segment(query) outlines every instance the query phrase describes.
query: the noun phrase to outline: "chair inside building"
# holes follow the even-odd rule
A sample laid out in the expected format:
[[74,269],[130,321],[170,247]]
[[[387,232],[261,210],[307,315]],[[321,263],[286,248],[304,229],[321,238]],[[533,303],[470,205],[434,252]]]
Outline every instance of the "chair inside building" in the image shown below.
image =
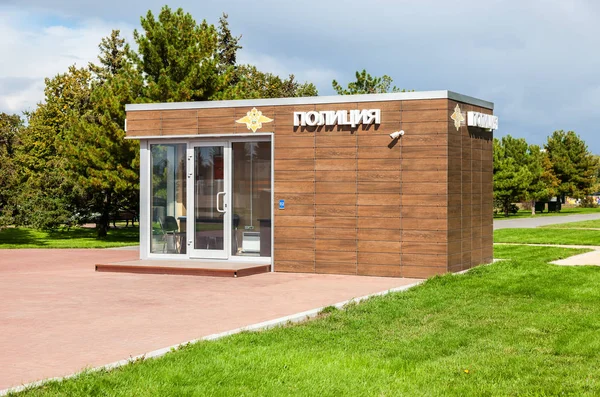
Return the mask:
[[163,253],[180,253],[181,249],[181,237],[183,233],[179,233],[179,226],[175,217],[171,216],[165,216],[159,218],[159,222],[164,243],[163,249]]

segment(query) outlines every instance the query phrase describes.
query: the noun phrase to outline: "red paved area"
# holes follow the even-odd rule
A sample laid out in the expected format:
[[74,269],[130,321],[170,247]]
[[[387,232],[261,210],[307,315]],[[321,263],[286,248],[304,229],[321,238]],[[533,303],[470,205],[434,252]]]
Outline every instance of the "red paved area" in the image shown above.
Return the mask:
[[108,261],[131,260],[138,258],[138,251],[88,249],[84,250],[32,250],[0,250],[0,390],[45,378],[68,375],[84,368],[98,366],[197,338],[300,312],[408,284],[416,280],[354,276],[271,273],[239,278],[226,278],[108,273],[94,273],[94,264]]

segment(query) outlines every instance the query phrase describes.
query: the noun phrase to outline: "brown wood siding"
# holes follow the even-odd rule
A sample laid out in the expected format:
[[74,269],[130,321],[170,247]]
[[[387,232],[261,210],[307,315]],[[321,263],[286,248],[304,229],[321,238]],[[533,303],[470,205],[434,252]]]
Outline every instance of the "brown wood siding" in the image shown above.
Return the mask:
[[[272,122],[264,124],[258,132],[274,132],[274,270],[285,272],[332,273],[400,277],[426,277],[451,271],[460,271],[492,260],[492,133],[462,125],[457,131],[450,117],[457,102],[444,99],[339,104],[258,107]],[[157,111],[128,111],[128,137],[181,135],[198,136],[209,134],[252,134],[245,125],[234,122],[250,111],[250,107]],[[376,126],[293,127],[293,111],[370,109],[381,108],[381,124]],[[472,110],[490,114],[490,110],[458,102],[462,112]],[[388,134],[402,128],[406,135],[393,142]],[[279,211],[277,203],[282,199],[286,201],[285,209]]]
[[[448,240],[453,243],[449,255],[448,267],[450,271],[458,271],[465,270],[483,263],[490,263],[493,258],[493,244],[492,240],[493,226],[493,193],[492,182],[493,178],[492,159],[492,133],[478,128],[462,126],[457,131],[453,123],[449,123],[449,155],[454,166],[449,174],[449,186],[454,186],[455,197],[460,199],[456,206],[456,211],[451,212],[456,215],[448,220],[460,227],[460,234],[453,233]],[[490,110],[471,105],[449,101],[449,114],[453,112],[457,103],[463,112],[474,111],[491,114]]]

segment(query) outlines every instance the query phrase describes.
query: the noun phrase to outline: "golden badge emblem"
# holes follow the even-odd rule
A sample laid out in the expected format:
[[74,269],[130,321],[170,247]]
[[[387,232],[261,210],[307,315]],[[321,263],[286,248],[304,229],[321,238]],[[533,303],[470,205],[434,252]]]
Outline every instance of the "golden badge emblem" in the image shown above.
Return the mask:
[[245,116],[235,121],[237,122],[235,123],[246,124],[248,130],[255,132],[262,127],[262,123],[269,123],[274,120],[263,115],[261,111],[254,108],[250,111]]
[[458,104],[457,104],[454,110],[454,112],[451,116],[451,118],[454,122],[454,125],[458,131],[461,125],[461,123],[465,121],[465,119]]

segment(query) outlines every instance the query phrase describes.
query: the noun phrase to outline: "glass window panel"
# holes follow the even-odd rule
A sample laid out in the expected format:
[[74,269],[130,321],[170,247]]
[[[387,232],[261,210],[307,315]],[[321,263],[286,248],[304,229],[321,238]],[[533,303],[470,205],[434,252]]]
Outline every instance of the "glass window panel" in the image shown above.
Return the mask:
[[159,144],[151,146],[151,235],[150,252],[161,254],[185,254],[186,196],[186,144]]
[[256,256],[271,257],[271,142],[232,142],[232,204],[233,208],[232,221],[232,256]]

